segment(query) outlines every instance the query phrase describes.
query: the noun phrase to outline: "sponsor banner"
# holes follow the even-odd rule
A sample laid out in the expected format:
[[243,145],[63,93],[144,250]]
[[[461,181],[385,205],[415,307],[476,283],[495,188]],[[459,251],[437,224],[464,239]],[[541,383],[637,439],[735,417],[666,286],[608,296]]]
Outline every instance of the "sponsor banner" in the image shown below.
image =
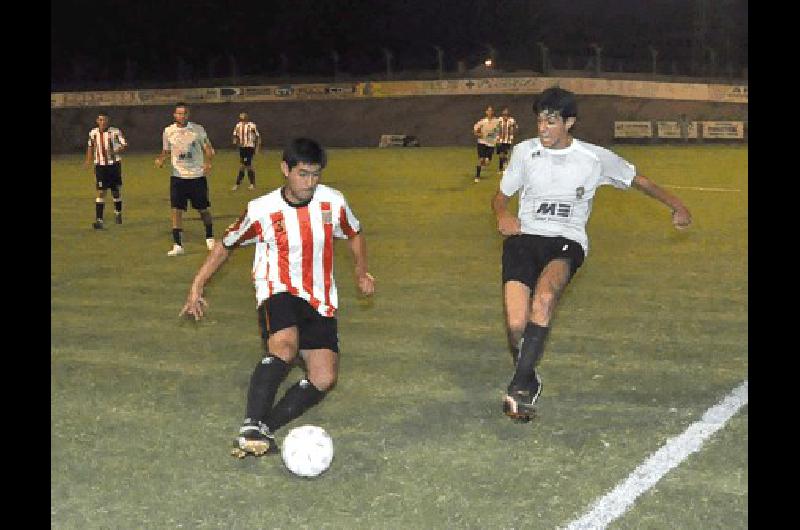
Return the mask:
[[101,92],[73,92],[57,93],[51,94],[51,107],[71,107],[94,106],[116,106],[139,105],[138,91],[103,91]]
[[744,122],[740,121],[702,121],[703,131],[703,138],[708,139],[744,139]]
[[220,88],[197,88],[195,89],[163,89],[139,90],[138,93],[141,104],[150,105],[155,105],[174,104],[179,101],[190,103],[217,102],[227,101],[228,99],[220,99]]
[[[657,121],[656,133],[658,138],[679,139],[683,138],[680,122],[676,121]],[[687,122],[686,129],[687,127],[686,137],[690,139],[696,139],[698,136],[698,121],[693,121],[691,122]]]
[[614,138],[651,138],[653,134],[652,122],[648,121],[614,121]]
[[170,104],[182,100],[189,102],[216,103],[235,101],[267,101],[372,97],[392,97],[448,95],[497,94],[537,94],[551,86],[560,86],[581,95],[617,96],[638,98],[748,103],[747,85],[717,85],[586,78],[528,77],[457,79],[417,81],[390,81],[353,83],[310,84],[208,88],[94,92],[51,93],[51,107],[65,107],[99,105],[151,105]]
[[382,134],[378,146],[379,148],[394,147],[419,147],[419,141],[417,136],[393,134]]

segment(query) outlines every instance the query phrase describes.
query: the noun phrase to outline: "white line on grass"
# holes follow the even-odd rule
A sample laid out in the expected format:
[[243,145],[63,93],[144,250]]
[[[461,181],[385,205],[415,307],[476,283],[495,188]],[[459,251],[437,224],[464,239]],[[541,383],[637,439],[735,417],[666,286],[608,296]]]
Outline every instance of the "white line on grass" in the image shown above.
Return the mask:
[[740,189],[705,187],[683,186],[665,184],[662,186],[677,189],[682,189],[700,191],[730,192],[741,192]]
[[665,474],[678,465],[692,453],[700,449],[704,441],[725,425],[728,420],[748,401],[748,383],[747,379],[719,403],[707,411],[700,420],[692,424],[680,435],[667,441],[667,443],[632,472],[626,480],[616,486],[612,491],[595,501],[587,513],[580,518],[570,523],[566,530],[591,529],[603,528],[627,511],[632,505],[637,497],[652,487]]

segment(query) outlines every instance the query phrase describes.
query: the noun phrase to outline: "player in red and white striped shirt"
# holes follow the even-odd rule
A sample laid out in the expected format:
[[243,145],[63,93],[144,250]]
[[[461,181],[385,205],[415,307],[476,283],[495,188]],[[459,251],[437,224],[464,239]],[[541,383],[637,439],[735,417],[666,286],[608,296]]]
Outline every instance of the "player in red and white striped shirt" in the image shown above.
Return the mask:
[[508,107],[503,107],[501,111],[501,115],[499,119],[499,132],[496,147],[496,151],[498,155],[499,163],[499,173],[502,174],[506,162],[514,142],[514,135],[518,128],[516,120],[510,116]]
[[[283,153],[282,171],[286,179],[284,186],[249,202],[246,211],[226,231],[219,245],[214,247],[194,279],[181,314],[202,319],[207,304],[203,297],[204,287],[234,249],[241,246],[255,245],[253,272],[259,323],[266,342],[266,354],[253,371],[248,392],[246,418],[235,443],[234,456],[259,455],[276,451],[274,432],[322,400],[337,378],[338,343],[336,313],[338,299],[333,270],[334,238],[346,239],[354,258],[355,272],[359,289],[365,296],[374,294],[374,278],[368,273],[366,245],[359,223],[341,192],[318,183],[326,161],[325,152],[316,141],[301,138],[293,140]],[[273,408],[277,390],[299,353],[307,368],[307,375],[288,390]]]
[[117,224],[122,224],[122,201],[120,189],[122,184],[121,161],[119,154],[127,148],[127,143],[121,131],[115,127],[109,127],[109,116],[104,112],[100,112],[97,117],[96,122],[98,126],[92,129],[89,134],[85,162],[87,166],[94,163],[96,182],[96,197],[95,201],[96,219],[92,226],[96,229],[101,229],[105,226],[103,221],[106,191],[111,189],[115,210],[115,220]]
[[252,161],[255,154],[259,152],[261,144],[261,138],[255,123],[248,120],[248,114],[244,112],[239,114],[239,120],[235,126],[233,132],[233,144],[239,146],[240,162],[240,166],[235,185],[232,187],[232,191],[236,191],[243,180],[245,169],[250,183],[248,189],[255,189],[255,171],[252,165]]

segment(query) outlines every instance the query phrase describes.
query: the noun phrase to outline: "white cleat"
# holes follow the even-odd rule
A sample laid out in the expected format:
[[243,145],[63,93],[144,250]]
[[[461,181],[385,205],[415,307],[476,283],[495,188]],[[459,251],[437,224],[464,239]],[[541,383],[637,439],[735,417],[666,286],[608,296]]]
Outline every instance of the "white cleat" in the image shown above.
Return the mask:
[[239,186],[237,183],[236,185],[232,186],[231,191],[237,191]]
[[255,188],[256,187],[252,184],[251,183],[248,187],[248,190],[254,190]]
[[185,250],[184,249],[181,245],[175,244],[174,243],[172,250],[171,250],[167,252],[167,256],[173,257],[185,254]]
[[213,249],[215,245],[215,240],[212,238],[207,238],[206,240],[206,244],[207,248],[209,251]]

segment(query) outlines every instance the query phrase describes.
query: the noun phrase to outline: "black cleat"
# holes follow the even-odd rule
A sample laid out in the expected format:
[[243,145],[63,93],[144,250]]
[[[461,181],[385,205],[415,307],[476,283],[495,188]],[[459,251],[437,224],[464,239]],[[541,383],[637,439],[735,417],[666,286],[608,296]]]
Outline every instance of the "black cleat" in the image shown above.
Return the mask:
[[534,371],[534,378],[530,387],[526,389],[509,389],[508,393],[503,399],[503,412],[512,419],[518,422],[525,423],[531,420],[534,416],[536,411],[534,406],[542,390],[542,384],[538,374]]
[[234,441],[234,446],[231,455],[241,459],[246,457],[249,454],[257,457],[278,452],[278,447],[274,436],[265,425],[261,422],[246,421],[239,431],[239,435]]
[[93,228],[99,230],[104,228],[104,224],[102,220],[96,220],[92,225]]

